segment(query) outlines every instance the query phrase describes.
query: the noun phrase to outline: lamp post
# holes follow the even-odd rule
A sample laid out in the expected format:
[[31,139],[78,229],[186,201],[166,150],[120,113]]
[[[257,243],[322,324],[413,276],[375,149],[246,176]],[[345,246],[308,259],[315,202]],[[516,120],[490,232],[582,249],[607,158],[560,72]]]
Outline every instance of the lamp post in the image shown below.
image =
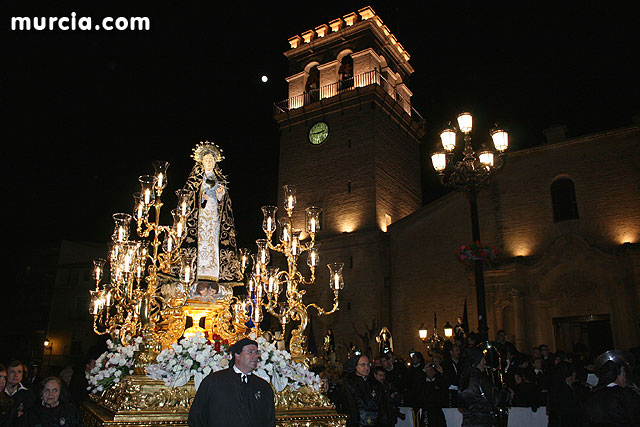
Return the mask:
[[[465,112],[457,117],[458,129],[450,125],[440,133],[441,142],[443,150],[433,153],[431,157],[433,166],[440,176],[442,184],[467,192],[471,214],[472,236],[474,242],[480,242],[480,236],[477,202],[477,195],[482,186],[488,182],[495,171],[503,165],[503,153],[508,147],[508,133],[496,127],[490,132],[497,155],[497,159],[490,147],[483,144],[480,150],[476,153],[471,144],[471,133],[473,126],[473,119],[471,113]],[[483,261],[475,258],[474,265],[478,318],[478,328],[482,341],[488,340],[488,333],[483,266]],[[454,151],[456,147],[456,137],[457,131],[464,133],[464,147],[462,152],[463,158],[454,162]]]

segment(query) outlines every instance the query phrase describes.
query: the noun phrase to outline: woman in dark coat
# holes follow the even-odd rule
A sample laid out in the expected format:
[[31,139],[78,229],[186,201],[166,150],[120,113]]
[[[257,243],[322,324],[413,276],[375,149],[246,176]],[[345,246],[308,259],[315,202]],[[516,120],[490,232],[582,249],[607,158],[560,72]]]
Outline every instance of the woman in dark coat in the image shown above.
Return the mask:
[[23,417],[23,422],[25,426],[58,427],[62,426],[67,427],[84,427],[81,415],[77,409],[70,403],[60,400],[61,380],[56,377],[48,377],[42,383],[41,402],[34,405],[31,409],[27,411]]

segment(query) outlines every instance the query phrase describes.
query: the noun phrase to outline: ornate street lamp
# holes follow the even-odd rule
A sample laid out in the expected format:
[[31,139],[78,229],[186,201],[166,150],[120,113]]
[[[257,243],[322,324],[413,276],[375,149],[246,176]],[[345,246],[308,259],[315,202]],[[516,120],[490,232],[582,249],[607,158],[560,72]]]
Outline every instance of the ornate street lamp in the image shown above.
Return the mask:
[[440,353],[442,349],[444,342],[443,338],[439,336],[437,328],[437,315],[438,314],[434,313],[434,327],[432,336],[428,339],[428,331],[422,322],[418,332],[420,338],[426,346],[427,353],[435,352]]
[[[443,184],[466,192],[469,197],[473,241],[480,242],[480,236],[477,203],[477,195],[482,186],[488,183],[493,173],[504,165],[503,155],[508,146],[508,133],[497,127],[490,132],[495,151],[484,144],[476,154],[472,146],[470,134],[473,128],[473,119],[470,113],[466,112],[459,115],[457,119],[458,126],[457,130],[451,124],[440,133],[442,150],[433,153],[431,157],[433,166],[440,176]],[[483,260],[474,260],[478,320],[478,330],[483,340],[488,340],[488,335],[483,268]],[[454,161],[457,131],[464,133],[464,147],[462,151],[462,159]]]

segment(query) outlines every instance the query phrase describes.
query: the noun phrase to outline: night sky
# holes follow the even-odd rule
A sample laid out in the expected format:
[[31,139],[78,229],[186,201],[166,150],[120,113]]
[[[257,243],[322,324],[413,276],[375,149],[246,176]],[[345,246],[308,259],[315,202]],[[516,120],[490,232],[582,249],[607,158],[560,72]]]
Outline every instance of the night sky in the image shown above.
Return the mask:
[[[152,173],[151,161],[161,159],[171,162],[165,201],[167,214],[176,202],[172,191],[182,186],[192,165],[191,148],[202,139],[216,142],[224,151],[223,173],[228,174],[240,245],[249,245],[260,236],[261,206],[277,201],[278,131],[272,116],[272,103],[286,98],[287,63],[282,52],[289,48],[287,38],[368,5],[345,0],[337,7],[318,2],[307,10],[297,2],[265,2],[254,8],[224,5],[217,1],[140,3],[86,2],[68,6],[58,2],[38,3],[8,2],[4,22],[6,51],[3,66],[3,102],[9,115],[3,120],[9,131],[3,143],[4,207],[12,250],[9,278],[2,285],[12,287],[39,247],[58,247],[61,239],[106,243],[112,227],[111,213],[132,211],[132,193],[139,190],[137,175]],[[424,202],[444,194],[436,184],[427,157],[435,145],[438,130],[464,108],[474,113],[479,135],[498,121],[511,132],[512,151],[543,143],[542,130],[554,124],[566,124],[572,137],[631,124],[639,108],[638,70],[632,64],[637,56],[638,26],[629,13],[609,1],[574,9],[559,3],[523,11],[523,2],[397,2],[368,2],[410,54],[415,72],[408,84],[413,93],[413,106],[426,118],[428,129],[423,145]],[[78,16],[149,16],[151,32],[10,31],[10,16],[68,16],[75,11]],[[263,74],[270,78],[266,85],[259,80]]]

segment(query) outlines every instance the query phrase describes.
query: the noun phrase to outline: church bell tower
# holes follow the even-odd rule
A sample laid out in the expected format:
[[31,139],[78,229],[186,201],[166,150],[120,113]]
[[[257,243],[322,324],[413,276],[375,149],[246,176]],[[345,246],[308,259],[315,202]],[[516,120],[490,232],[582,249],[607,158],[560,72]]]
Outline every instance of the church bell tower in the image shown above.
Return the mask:
[[[290,49],[283,53],[289,60],[288,99],[274,104],[274,115],[280,129],[279,185],[294,185],[297,191],[298,216],[293,216],[294,226],[304,230],[304,206],[322,207],[321,231],[315,236],[320,243],[321,265],[331,262],[344,262],[345,289],[340,292],[340,310],[331,316],[314,318],[315,339],[319,344],[328,327],[333,329],[337,346],[353,343],[365,352],[367,327],[374,336],[385,326],[393,332],[393,320],[390,310],[391,286],[401,285],[391,283],[386,232],[389,225],[421,208],[419,144],[424,132],[424,120],[411,106],[411,92],[405,83],[414,70],[409,63],[410,55],[369,6],[289,38]],[[333,294],[329,287],[328,270],[320,266],[315,284],[309,288],[310,299],[322,302],[329,308]],[[279,210],[283,202],[280,193]]]

